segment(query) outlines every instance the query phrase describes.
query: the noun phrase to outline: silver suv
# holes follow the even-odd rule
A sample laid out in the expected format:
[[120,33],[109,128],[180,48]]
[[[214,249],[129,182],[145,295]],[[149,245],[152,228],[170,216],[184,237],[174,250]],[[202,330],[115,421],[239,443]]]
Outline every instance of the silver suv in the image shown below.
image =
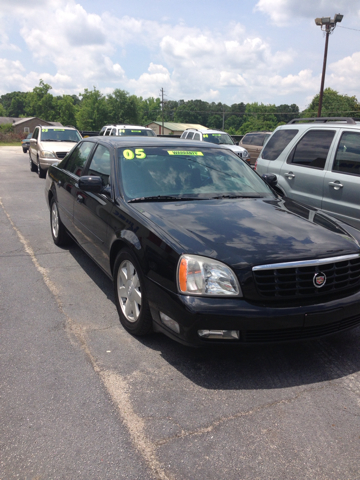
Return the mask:
[[201,130],[190,128],[185,130],[182,134],[180,138],[188,140],[196,140],[205,141],[210,143],[219,144],[224,148],[230,149],[237,155],[244,160],[248,161],[250,158],[248,151],[244,148],[236,145],[230,135],[225,132],[218,130],[207,129]]
[[333,117],[295,119],[287,124],[277,128],[267,142],[256,162],[255,169],[260,175],[267,174],[275,174],[277,178],[276,189],[281,193],[300,202],[316,207],[359,229],[360,229],[360,123],[351,118]]
[[67,154],[82,138],[78,130],[73,127],[61,127],[41,126],[42,125],[35,127],[30,143],[29,151],[30,169],[33,173],[37,171],[40,178],[44,178],[47,170],[52,164],[60,162]]
[[142,126],[121,124],[122,125],[107,125],[103,126],[98,135],[105,136],[147,136],[152,137],[156,136],[155,132],[150,128]]

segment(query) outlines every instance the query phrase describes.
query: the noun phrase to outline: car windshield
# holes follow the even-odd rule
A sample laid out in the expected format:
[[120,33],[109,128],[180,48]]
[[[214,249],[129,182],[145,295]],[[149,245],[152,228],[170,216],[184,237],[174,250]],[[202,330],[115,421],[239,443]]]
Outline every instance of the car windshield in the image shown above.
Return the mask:
[[121,136],[147,136],[151,137],[156,136],[154,131],[150,130],[144,129],[139,129],[133,128],[135,129],[119,129],[118,131],[118,135]]
[[230,151],[213,148],[198,148],[186,150],[180,147],[168,147],[125,148],[119,149],[118,161],[120,165],[122,189],[127,200],[146,201],[163,201],[180,199],[193,200],[197,199],[243,197],[261,197],[274,195],[269,187],[258,176],[252,169]]
[[234,145],[234,143],[232,139],[228,134],[224,133],[209,133],[207,134],[203,134],[203,139],[204,141],[216,144],[221,144]]
[[44,141],[70,142],[78,142],[81,140],[81,136],[79,134],[76,130],[69,130],[58,128],[42,128],[41,133],[41,140]]

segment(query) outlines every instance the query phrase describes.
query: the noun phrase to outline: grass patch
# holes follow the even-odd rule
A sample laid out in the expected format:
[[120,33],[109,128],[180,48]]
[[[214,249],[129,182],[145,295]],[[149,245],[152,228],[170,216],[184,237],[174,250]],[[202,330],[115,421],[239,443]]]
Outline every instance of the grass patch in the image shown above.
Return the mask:
[[21,142],[0,142],[0,147],[3,146],[17,146],[21,147],[22,146]]

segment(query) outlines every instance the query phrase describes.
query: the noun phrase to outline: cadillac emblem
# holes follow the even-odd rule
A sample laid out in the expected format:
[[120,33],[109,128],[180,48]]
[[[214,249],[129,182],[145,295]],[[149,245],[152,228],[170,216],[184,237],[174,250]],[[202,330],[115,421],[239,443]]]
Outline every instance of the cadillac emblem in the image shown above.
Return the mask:
[[326,275],[324,274],[325,273],[319,272],[315,274],[313,278],[313,283],[316,288],[320,288],[324,286],[326,282]]

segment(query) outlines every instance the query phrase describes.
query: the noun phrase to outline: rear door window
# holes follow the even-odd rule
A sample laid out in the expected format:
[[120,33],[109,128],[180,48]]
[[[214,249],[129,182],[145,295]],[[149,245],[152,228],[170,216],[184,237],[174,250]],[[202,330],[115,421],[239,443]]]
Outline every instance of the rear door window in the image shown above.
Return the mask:
[[267,142],[262,154],[262,158],[268,160],[272,160],[270,161],[276,160],[283,151],[289,144],[298,133],[298,129],[282,129],[276,131],[271,137],[268,142]]
[[336,131],[330,130],[310,130],[303,136],[292,151],[288,158],[287,163],[312,168],[324,169],[328,153]]
[[255,146],[262,146],[263,144],[264,138],[265,136],[261,134],[257,135],[254,135],[253,137],[252,144]]
[[192,139],[194,135],[194,132],[189,132],[187,135],[186,139]]
[[332,171],[354,175],[360,175],[360,134],[355,132],[344,132],[341,137],[337,150],[332,169]]

